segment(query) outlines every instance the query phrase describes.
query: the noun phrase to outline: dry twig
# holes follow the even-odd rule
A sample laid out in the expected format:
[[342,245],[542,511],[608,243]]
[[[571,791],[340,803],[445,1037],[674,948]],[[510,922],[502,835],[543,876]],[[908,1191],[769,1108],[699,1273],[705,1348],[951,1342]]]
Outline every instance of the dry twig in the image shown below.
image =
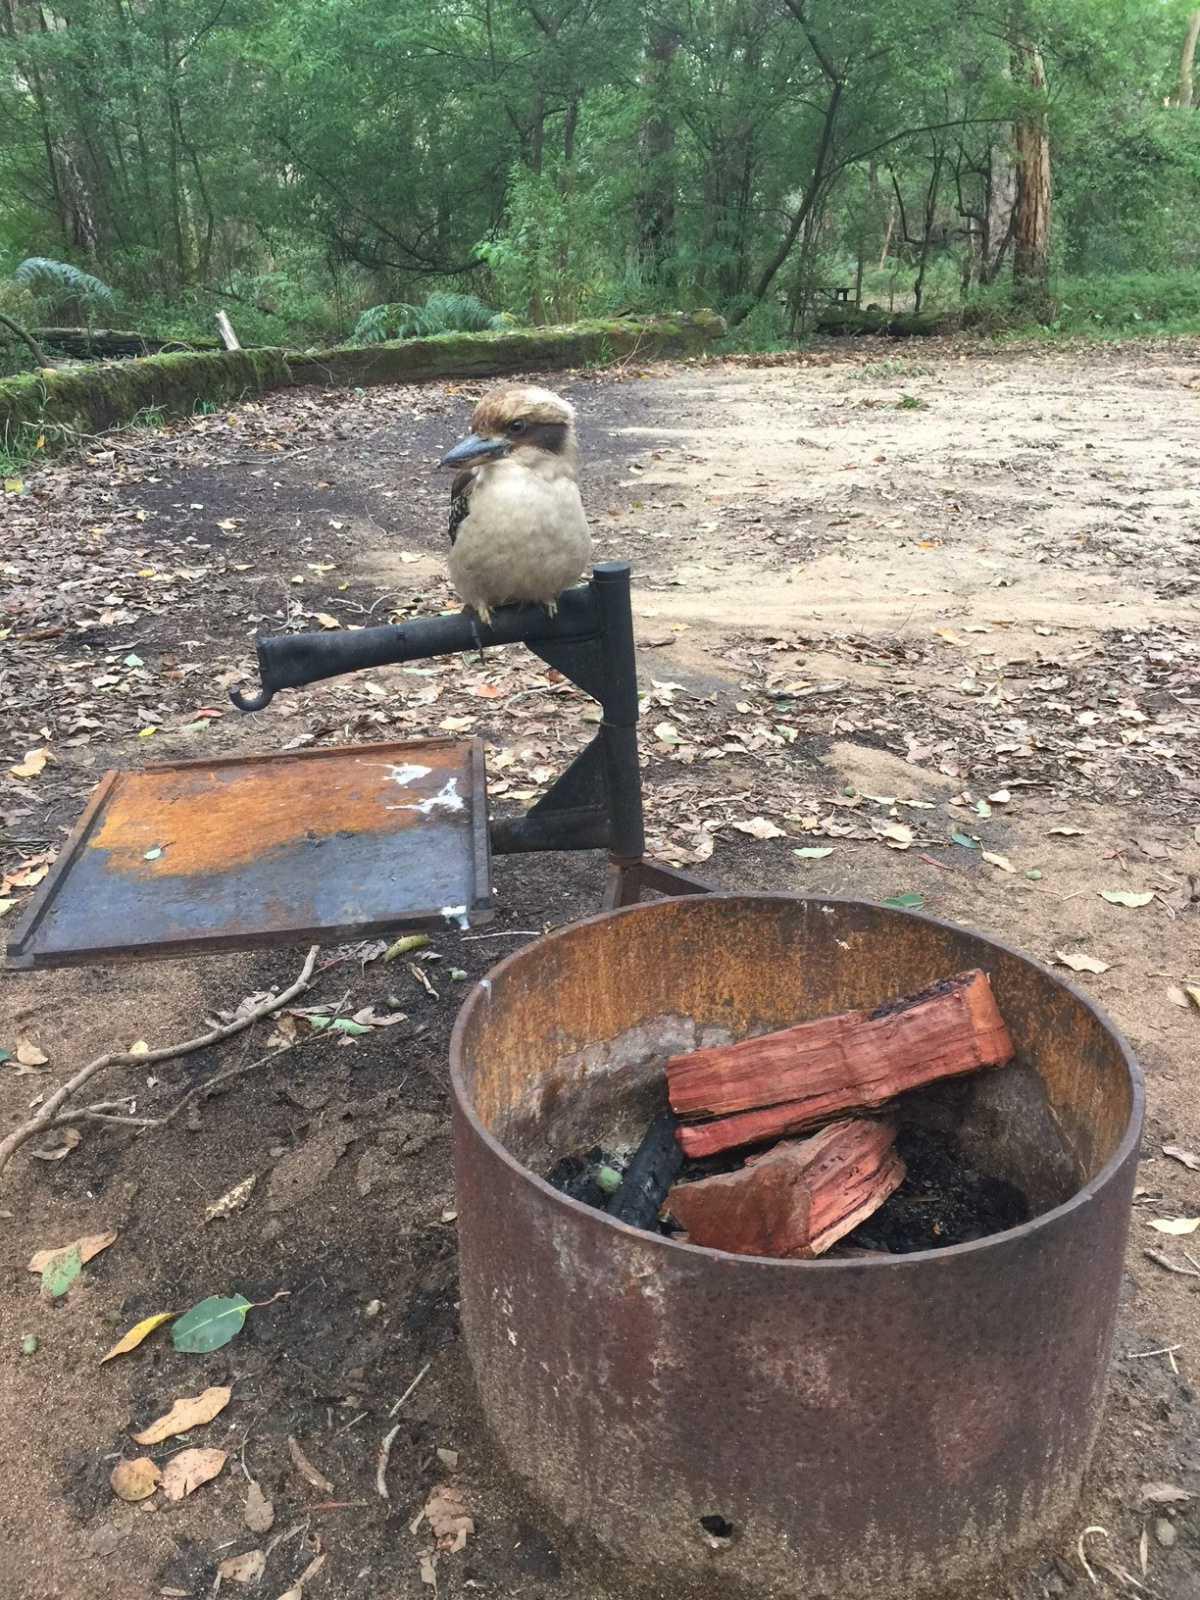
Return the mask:
[[[401,1425],[397,1422],[382,1439],[377,1457],[376,1474],[376,1488],[380,1496],[386,1500],[390,1499],[386,1478],[393,1443]],[[390,1410],[389,1417],[393,1417],[415,1391],[431,1368],[432,1362],[427,1362]]]
[[139,1127],[165,1125],[198,1094],[208,1092],[219,1083],[247,1071],[282,1051],[275,1051],[260,1059],[224,1072],[191,1090],[163,1117],[139,1118],[119,1114],[116,1109],[124,1102],[110,1100],[63,1112],[63,1106],[97,1075],[111,1067],[131,1065],[141,1068],[189,1054],[224,1040],[283,1008],[308,986],[319,949],[314,944],[309,951],[299,977],[284,991],[250,1012],[185,1042],[138,1054],[127,1052],[108,1052],[94,1059],[48,1097],[38,1113],[0,1140],[0,1174],[15,1152],[26,1142],[51,1129],[81,1121],[95,1121]]

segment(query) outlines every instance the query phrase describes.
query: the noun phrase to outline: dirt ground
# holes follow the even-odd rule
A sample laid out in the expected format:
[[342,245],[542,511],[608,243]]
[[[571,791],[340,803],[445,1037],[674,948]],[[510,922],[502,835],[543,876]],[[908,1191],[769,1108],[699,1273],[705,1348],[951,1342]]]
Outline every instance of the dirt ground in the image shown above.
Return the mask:
[[[643,748],[652,847],[724,885],[920,901],[1048,962],[1083,954],[1102,968],[1064,974],[1088,989],[1133,1042],[1147,1076],[1149,1108],[1106,1423],[1077,1522],[1054,1550],[958,1600],[1042,1600],[1045,1595],[1193,1600],[1200,1593],[1200,1245],[1152,1220],[1200,1214],[1200,1166],[1163,1153],[1200,1152],[1200,344],[1064,350],[856,344],[780,365],[729,363],[576,374],[547,380],[577,402],[586,464],[585,495],[601,558],[632,557],[644,701]],[[464,1549],[425,1566],[442,1593],[593,1600],[634,1591],[514,1488],[491,1449],[473,1398],[457,1318],[446,1038],[465,985],[535,933],[597,908],[604,864],[596,857],[505,858],[495,863],[499,914],[485,929],[437,937],[426,952],[388,963],[378,941],[323,950],[313,986],[299,1004],[402,1018],[360,1038],[297,1017],[154,1068],[117,1068],[94,1087],[153,1117],[170,1109],[190,1086],[295,1040],[284,1058],[194,1101],[196,1113],[140,1134],[92,1122],[60,1159],[61,1133],[22,1148],[0,1179],[0,1593],[13,1600],[136,1600],[213,1593],[219,1562],[244,1551],[267,1553],[255,1590],[278,1597],[324,1556],[305,1600],[387,1600],[430,1593],[421,1566],[434,1548],[427,1524],[411,1530],[439,1483],[459,1488],[476,1526]],[[18,908],[97,777],[111,765],[472,731],[488,740],[491,788],[498,805],[527,803],[589,734],[588,703],[527,654],[386,669],[279,696],[267,713],[239,718],[224,691],[251,672],[253,634],[445,610],[444,482],[431,471],[483,385],[280,395],[167,429],[118,434],[0,496],[1,871]],[[303,950],[0,976],[0,1134],[95,1054],[143,1041],[160,1048],[299,972]],[[177,1504],[116,1501],[108,1486],[129,1437],[181,1396],[228,1384],[234,1398],[215,1420],[147,1451],[162,1465],[182,1446],[217,1446],[230,1453],[223,1473]],[[137,1351],[98,1367],[108,1347],[141,1317],[240,1292],[259,1305],[225,1348],[200,1356],[177,1353],[162,1329]],[[37,1249],[116,1229],[70,1291],[56,1301],[25,1267]],[[250,1532],[242,1518],[249,1477],[275,1505],[271,1532]],[[246,1177],[258,1182],[242,1210],[205,1224],[205,1209]],[[397,1422],[384,1501],[375,1489],[382,1436]],[[315,1488],[292,1458],[294,1438],[328,1486]],[[1130,891],[1146,903],[1111,902],[1102,891]]]

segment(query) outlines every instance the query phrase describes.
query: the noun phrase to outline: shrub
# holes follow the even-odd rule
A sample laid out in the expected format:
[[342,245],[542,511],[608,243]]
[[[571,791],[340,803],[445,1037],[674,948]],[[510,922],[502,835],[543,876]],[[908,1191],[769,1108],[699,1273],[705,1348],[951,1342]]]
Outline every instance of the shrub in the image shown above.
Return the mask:
[[485,305],[475,296],[469,293],[435,292],[420,307],[404,302],[386,303],[369,308],[361,314],[351,336],[353,343],[376,343],[391,340],[430,336],[450,332],[477,332],[499,329],[509,325],[509,319]]

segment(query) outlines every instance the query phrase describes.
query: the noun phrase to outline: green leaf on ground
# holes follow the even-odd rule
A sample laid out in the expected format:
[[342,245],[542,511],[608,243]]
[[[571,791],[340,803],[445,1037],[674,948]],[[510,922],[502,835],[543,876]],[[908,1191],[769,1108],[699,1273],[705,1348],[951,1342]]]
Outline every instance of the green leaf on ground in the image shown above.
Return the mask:
[[232,1297],[211,1296],[201,1301],[178,1319],[172,1330],[172,1343],[177,1350],[187,1353],[206,1353],[224,1346],[240,1332],[252,1303],[239,1294]]
[[41,1277],[41,1290],[48,1298],[57,1298],[65,1293],[79,1276],[82,1266],[82,1258],[79,1246],[75,1244],[51,1257],[44,1266]]
[[1100,897],[1110,903],[1130,908],[1137,908],[1147,905],[1153,900],[1154,896],[1152,892],[1134,892],[1126,890],[1099,890]]
[[886,907],[907,910],[919,910],[923,908],[925,902],[922,894],[915,892],[907,892],[884,900],[882,904]]

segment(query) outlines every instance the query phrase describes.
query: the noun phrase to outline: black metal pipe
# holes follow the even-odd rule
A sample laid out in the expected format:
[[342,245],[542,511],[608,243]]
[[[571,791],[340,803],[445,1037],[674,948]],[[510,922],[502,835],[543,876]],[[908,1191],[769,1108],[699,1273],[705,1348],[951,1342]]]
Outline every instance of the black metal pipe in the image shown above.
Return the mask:
[[610,827],[605,811],[599,807],[559,809],[539,813],[532,811],[524,816],[494,820],[490,828],[491,847],[494,854],[509,854],[561,850],[605,849],[610,844]]
[[605,778],[611,823],[609,846],[611,854],[618,861],[639,860],[645,852],[644,826],[637,733],[639,706],[631,599],[631,568],[628,562],[603,563],[594,569],[593,584],[604,641],[605,679],[601,730]]
[[601,621],[592,586],[580,584],[559,596],[557,616],[550,617],[542,607],[522,606],[497,609],[486,626],[466,612],[417,619],[398,625],[258,637],[257,652],[262,689],[257,696],[231,690],[231,701],[243,712],[265,709],[277,691],[368,668],[505,644],[578,641],[597,636]]

